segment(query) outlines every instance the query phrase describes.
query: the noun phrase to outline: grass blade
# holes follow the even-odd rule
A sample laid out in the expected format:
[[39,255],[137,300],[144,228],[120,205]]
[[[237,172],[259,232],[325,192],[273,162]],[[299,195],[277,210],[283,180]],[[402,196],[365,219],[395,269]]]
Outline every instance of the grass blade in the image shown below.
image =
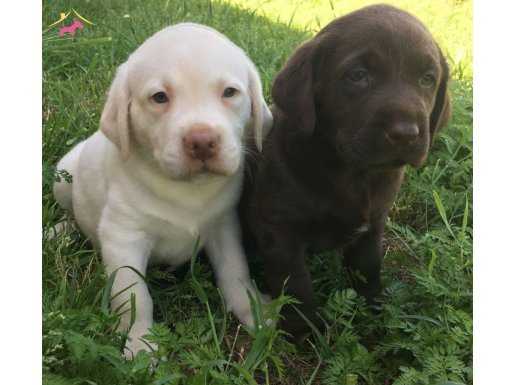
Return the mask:
[[445,225],[452,237],[456,239],[456,238],[452,229],[448,221],[445,209],[441,199],[437,191],[433,189],[433,195],[436,207]]
[[118,269],[111,273],[107,281],[103,290],[101,305],[102,312],[107,315],[109,313],[109,309],[111,292]]
[[306,322],[313,332],[320,346],[321,346],[324,357],[330,357],[331,355],[331,350],[328,344],[325,340],[321,333],[315,325],[294,305],[291,305],[303,320]]

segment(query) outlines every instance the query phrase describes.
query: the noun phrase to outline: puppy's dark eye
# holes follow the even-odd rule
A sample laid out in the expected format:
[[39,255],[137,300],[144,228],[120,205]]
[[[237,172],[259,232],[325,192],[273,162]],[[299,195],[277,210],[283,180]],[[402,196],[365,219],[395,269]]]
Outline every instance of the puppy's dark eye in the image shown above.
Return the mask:
[[419,79],[419,83],[421,87],[427,88],[432,87],[436,84],[436,80],[435,76],[431,73],[427,73]]
[[351,82],[357,86],[365,88],[369,86],[369,74],[367,70],[363,68],[357,68],[350,71],[346,74],[346,78]]
[[223,96],[225,98],[230,98],[236,95],[238,91],[236,88],[230,87],[228,87],[224,89]]
[[169,101],[168,97],[165,92],[158,92],[154,94],[153,93],[152,98],[156,103],[160,104],[165,103]]

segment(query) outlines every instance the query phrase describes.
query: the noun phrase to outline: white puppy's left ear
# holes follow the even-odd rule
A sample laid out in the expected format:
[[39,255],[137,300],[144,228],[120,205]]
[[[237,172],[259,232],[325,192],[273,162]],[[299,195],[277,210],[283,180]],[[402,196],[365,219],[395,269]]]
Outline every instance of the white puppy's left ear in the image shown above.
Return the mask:
[[258,150],[261,151],[263,139],[268,135],[273,123],[273,119],[272,114],[265,101],[262,90],[262,86],[258,71],[249,58],[249,90],[251,98],[252,108],[252,118],[254,139]]
[[116,75],[109,90],[108,97],[103,110],[100,121],[100,129],[110,141],[114,143],[120,151],[122,159],[126,160],[129,156],[130,145],[129,134],[129,105],[130,101],[129,97],[128,74],[127,64],[123,63],[117,70]]

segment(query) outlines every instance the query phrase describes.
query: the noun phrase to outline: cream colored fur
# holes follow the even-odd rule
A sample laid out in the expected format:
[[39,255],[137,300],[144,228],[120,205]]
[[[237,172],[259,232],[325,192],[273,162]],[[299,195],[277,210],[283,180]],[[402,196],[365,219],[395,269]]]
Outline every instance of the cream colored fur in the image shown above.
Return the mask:
[[[239,198],[243,177],[243,150],[246,133],[253,135],[260,149],[262,138],[271,126],[272,117],[262,95],[260,79],[255,67],[242,50],[222,35],[208,27],[187,23],[166,28],[149,38],[119,68],[114,79],[101,117],[100,130],[76,146],[56,166],[72,174],[73,183],[59,182],[54,185],[54,195],[63,208],[70,210],[80,228],[100,250],[107,273],[117,272],[112,295],[134,285],[112,299],[112,309],[127,310],[131,293],[136,295],[136,320],[130,331],[125,353],[129,358],[139,350],[152,348],[143,338],[153,323],[153,303],[146,284],[133,270],[122,266],[131,266],[145,276],[148,263],[160,262],[176,266],[190,260],[197,238],[206,250],[216,274],[218,284],[224,296],[227,306],[246,326],[253,323],[247,292],[252,289],[245,256],[240,242],[239,225],[235,208]],[[182,147],[182,138],[190,128],[200,124],[216,131],[221,139],[219,156],[203,165],[189,160]],[[170,100],[165,105],[156,103],[151,96],[160,91],[166,92]],[[238,93],[229,99],[222,96],[226,87],[234,87]],[[129,329],[130,311],[122,316],[121,329]]]

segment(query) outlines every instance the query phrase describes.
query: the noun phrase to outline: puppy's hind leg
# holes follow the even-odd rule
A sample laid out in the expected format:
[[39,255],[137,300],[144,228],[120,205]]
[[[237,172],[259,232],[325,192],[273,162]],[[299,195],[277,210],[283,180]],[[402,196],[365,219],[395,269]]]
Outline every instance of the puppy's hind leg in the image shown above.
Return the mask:
[[[72,200],[72,188],[73,178],[76,173],[78,164],[79,156],[84,145],[84,142],[80,142],[61,159],[57,164],[56,169],[60,177],[53,185],[53,193],[56,200],[62,208],[71,212],[73,207]],[[67,179],[67,175],[71,176],[72,180]]]

